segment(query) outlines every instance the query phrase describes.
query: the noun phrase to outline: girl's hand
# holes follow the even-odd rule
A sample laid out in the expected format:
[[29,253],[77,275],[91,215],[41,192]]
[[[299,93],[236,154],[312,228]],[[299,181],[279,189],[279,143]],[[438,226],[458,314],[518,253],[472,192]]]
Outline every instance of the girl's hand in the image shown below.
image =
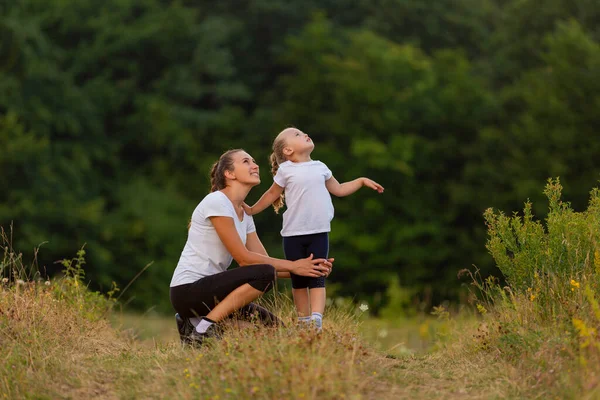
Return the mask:
[[242,208],[243,208],[246,214],[251,216],[253,215],[252,208],[253,207],[248,206],[244,201],[242,204]]
[[383,193],[384,189],[381,185],[376,182],[372,180],[367,178],[363,178],[363,186],[365,186],[377,191],[379,193]]
[[297,275],[305,276],[314,277],[328,276],[332,269],[333,258],[327,259],[313,259],[313,253],[309,257],[297,260],[293,262],[295,266],[293,273]]

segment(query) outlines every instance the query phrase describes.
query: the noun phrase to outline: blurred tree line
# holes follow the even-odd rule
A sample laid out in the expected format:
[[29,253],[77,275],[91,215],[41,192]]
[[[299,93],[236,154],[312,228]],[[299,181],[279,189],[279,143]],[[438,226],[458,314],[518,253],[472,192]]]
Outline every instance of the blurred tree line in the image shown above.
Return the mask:
[[[107,290],[114,279],[123,288],[148,262],[154,262],[124,295],[136,308],[169,311],[168,284],[186,238],[186,225],[193,208],[208,191],[208,168],[225,149],[243,147],[262,165],[262,184],[249,195],[252,203],[272,183],[267,160],[273,138],[284,127],[294,125],[310,134],[317,144],[313,156],[326,162],[340,181],[367,175],[387,188],[381,197],[365,189],[351,197],[333,200],[337,211],[331,236],[331,255],[336,257],[336,269],[330,280],[340,295],[370,299],[375,308],[386,303],[385,288],[396,279],[424,301],[435,303],[458,296],[457,270],[475,265],[486,274],[497,273],[485,248],[486,234],[482,214],[487,206],[516,211],[529,197],[539,218],[545,216],[543,189],[546,178],[560,176],[566,198],[581,210],[598,179],[600,108],[600,2],[588,0],[300,0],[194,1],[140,0],[18,0],[0,3],[0,223],[6,230],[14,224],[13,245],[27,256],[41,243],[38,265],[52,275],[61,269],[53,261],[73,255],[85,243],[88,254],[87,277],[95,288]],[[272,255],[281,257],[280,218],[269,209],[255,218],[264,243]]]

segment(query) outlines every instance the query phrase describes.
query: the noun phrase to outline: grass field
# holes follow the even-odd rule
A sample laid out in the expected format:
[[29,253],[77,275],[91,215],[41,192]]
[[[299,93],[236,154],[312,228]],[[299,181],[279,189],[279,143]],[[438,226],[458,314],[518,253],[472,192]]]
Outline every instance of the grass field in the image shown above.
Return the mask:
[[[468,312],[463,315],[426,316],[388,321],[373,319],[355,309],[330,309],[322,335],[295,329],[290,300],[283,295],[276,308],[289,327],[277,329],[255,328],[228,330],[224,339],[200,349],[183,348],[179,343],[173,318],[150,314],[142,315],[113,312],[108,319],[102,318],[104,303],[76,287],[72,280],[70,286],[59,282],[3,285],[0,295],[0,398],[68,399],[90,398],[111,399],[165,398],[174,399],[233,399],[246,398],[269,399],[443,399],[594,398],[595,386],[581,387],[581,370],[578,363],[568,364],[570,357],[557,358],[547,349],[507,357],[492,345],[493,334],[484,330],[493,328],[494,320]],[[563,363],[554,368],[550,362]]]
[[[482,281],[475,271],[469,273],[473,297],[455,311],[436,307],[433,314],[418,314],[404,319],[387,309],[385,320],[370,317],[365,306],[343,302],[328,308],[322,334],[296,327],[292,302],[286,292],[273,294],[264,304],[282,319],[286,327],[272,328],[250,325],[242,329],[231,325],[221,340],[209,342],[198,350],[180,345],[173,316],[123,313],[110,295],[89,292],[83,280],[84,249],[65,268],[65,275],[55,280],[13,279],[0,275],[0,398],[18,399],[352,399],[600,399],[600,191],[593,191],[588,211],[579,214],[560,201],[560,184],[551,181],[546,189],[551,205],[546,228],[532,217],[528,203],[522,218],[489,211],[485,214],[489,237],[488,248],[510,285],[503,286],[491,276]],[[19,256],[6,248],[0,271],[23,271]]]

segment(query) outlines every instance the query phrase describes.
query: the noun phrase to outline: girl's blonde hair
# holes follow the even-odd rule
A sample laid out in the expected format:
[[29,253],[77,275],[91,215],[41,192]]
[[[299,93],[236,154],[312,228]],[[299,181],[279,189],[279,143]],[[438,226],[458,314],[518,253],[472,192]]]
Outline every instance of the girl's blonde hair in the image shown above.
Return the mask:
[[[233,155],[238,152],[245,151],[242,149],[231,149],[222,154],[216,162],[212,166],[210,172],[210,193],[220,190],[224,189],[226,186],[226,179],[224,173],[226,171],[233,171]],[[191,218],[188,224],[188,231],[191,227]]]
[[[294,128],[286,128],[278,134],[273,143],[272,149],[273,151],[270,156],[269,160],[271,164],[271,171],[273,176],[275,176],[278,170],[280,164],[287,160],[283,151],[286,145],[286,142],[283,134],[290,129],[296,129]],[[283,207],[285,198],[284,192],[283,191],[279,198],[275,200],[272,204],[276,213]]]

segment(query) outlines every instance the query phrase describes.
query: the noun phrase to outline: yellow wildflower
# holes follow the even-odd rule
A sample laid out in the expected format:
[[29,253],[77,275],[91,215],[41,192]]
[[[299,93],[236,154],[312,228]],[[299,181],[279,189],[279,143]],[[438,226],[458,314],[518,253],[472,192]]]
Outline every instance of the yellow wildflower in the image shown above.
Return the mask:
[[476,306],[478,311],[482,314],[488,313],[487,312],[486,308],[482,305],[481,304],[477,304]]
[[574,288],[578,288],[580,287],[580,283],[572,279],[570,282],[571,286]]

